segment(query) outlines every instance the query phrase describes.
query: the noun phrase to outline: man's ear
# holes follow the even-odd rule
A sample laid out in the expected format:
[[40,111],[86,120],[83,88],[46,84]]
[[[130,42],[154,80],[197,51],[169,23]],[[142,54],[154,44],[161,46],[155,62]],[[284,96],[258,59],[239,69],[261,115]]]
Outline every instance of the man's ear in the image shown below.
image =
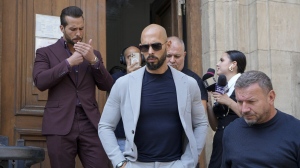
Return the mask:
[[62,25],[60,25],[60,29],[63,34],[64,31],[64,26]]
[[276,95],[274,90],[271,90],[268,94],[268,100],[270,105],[274,105],[274,103]]
[[166,44],[167,50],[169,49],[172,43],[171,39],[170,41],[169,39]]
[[186,51],[184,51],[184,56],[183,54],[184,58],[186,55]]

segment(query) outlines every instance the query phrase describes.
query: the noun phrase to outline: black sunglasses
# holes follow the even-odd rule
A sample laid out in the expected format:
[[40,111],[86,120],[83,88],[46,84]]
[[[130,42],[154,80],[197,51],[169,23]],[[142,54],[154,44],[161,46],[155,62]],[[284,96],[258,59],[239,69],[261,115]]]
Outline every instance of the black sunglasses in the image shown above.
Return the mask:
[[142,53],[143,52],[148,52],[149,50],[150,45],[151,47],[154,51],[158,51],[162,49],[162,44],[163,46],[166,42],[165,43],[161,44],[163,43],[159,43],[145,44],[140,44],[139,47]]

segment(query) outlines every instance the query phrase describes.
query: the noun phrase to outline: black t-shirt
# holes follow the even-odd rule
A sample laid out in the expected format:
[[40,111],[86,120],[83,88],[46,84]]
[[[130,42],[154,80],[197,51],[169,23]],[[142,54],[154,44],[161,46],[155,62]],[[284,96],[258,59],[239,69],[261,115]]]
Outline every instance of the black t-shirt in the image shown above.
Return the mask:
[[300,167],[300,121],[294,117],[290,115],[277,110],[277,114],[270,120],[262,124],[255,124],[251,126],[248,125],[242,117],[235,120],[225,128],[223,138],[223,153],[222,168],[233,167],[254,168],[266,168],[264,167],[280,168],[287,167],[292,168],[296,168]]
[[143,78],[140,113],[136,129],[136,133],[134,141],[137,147],[138,153],[138,161],[145,162],[167,162],[176,160],[180,159],[182,152],[182,136],[183,130],[179,115],[177,101],[177,97],[175,85],[172,75],[171,70],[169,69],[163,74],[151,74],[146,71]]

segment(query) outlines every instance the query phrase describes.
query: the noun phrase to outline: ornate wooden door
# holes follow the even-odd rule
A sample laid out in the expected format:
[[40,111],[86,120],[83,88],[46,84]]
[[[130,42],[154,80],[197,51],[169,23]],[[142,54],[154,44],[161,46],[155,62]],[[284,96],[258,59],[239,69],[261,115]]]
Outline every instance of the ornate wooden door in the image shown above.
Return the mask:
[[[41,92],[33,85],[32,72],[35,55],[35,15],[39,14],[55,16],[59,16],[62,9],[68,6],[77,6],[81,7],[84,13],[85,23],[85,33],[84,40],[93,38],[93,47],[101,52],[105,63],[106,61],[106,26],[105,17],[106,5],[105,0],[1,0],[0,5],[1,10],[0,19],[0,41],[2,40],[2,44],[0,43],[1,59],[1,91],[1,111],[0,119],[1,117],[0,134],[8,136],[10,145],[15,145],[16,139],[25,139],[25,146],[36,146],[45,148],[46,152],[46,157],[44,162],[43,162],[32,167],[41,167],[45,168],[50,167],[46,146],[45,137],[41,135],[41,128],[44,106],[47,99],[47,92]],[[98,92],[97,97],[100,107],[100,111],[102,110],[106,99],[106,92]],[[77,167],[82,167],[77,158]]]

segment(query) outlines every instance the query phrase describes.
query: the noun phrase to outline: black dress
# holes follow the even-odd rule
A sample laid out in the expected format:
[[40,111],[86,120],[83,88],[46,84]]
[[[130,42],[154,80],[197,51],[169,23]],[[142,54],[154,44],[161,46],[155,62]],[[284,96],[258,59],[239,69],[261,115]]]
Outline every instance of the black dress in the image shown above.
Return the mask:
[[[214,113],[217,118],[218,124],[214,137],[213,142],[213,148],[211,156],[210,161],[208,168],[219,168],[221,167],[222,157],[223,146],[222,143],[223,132],[227,125],[231,122],[237,118],[239,118],[237,114],[230,109],[226,105],[218,104],[219,105],[214,105],[213,109]],[[233,91],[230,97],[232,99],[235,101],[236,101],[235,96],[235,92]]]

